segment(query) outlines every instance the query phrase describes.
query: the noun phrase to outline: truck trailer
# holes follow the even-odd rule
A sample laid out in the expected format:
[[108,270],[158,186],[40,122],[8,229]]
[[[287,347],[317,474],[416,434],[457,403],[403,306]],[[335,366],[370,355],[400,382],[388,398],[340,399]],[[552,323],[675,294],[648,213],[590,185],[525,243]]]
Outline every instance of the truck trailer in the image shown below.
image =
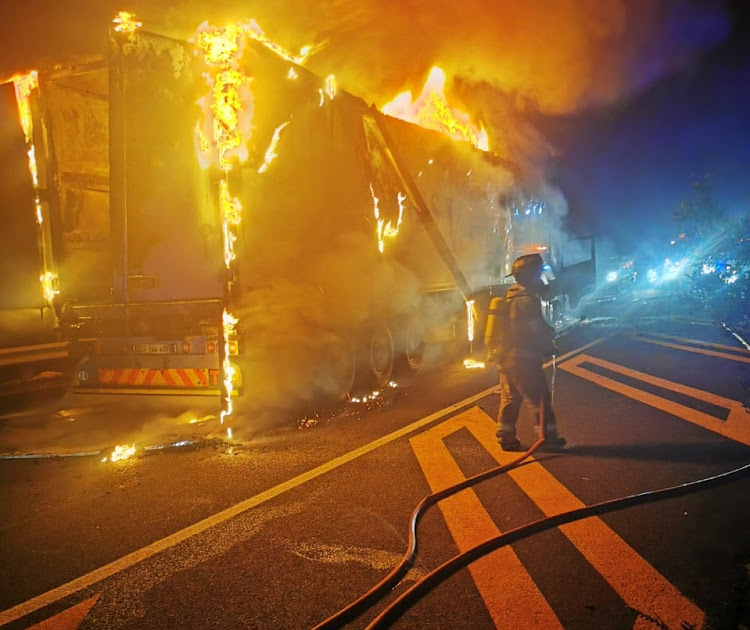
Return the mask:
[[[146,32],[129,14],[121,14],[110,34],[109,54],[12,77],[3,88],[13,90],[18,110],[15,147],[23,146],[27,177],[19,199],[3,202],[5,214],[25,213],[26,240],[35,241],[24,288],[53,322],[57,343],[65,343],[73,360],[76,392],[210,395],[222,399],[223,415],[232,414],[238,400],[253,406],[276,407],[322,395],[339,398],[389,385],[395,369],[419,370],[436,347],[475,353],[474,330],[481,330],[489,298],[505,291],[512,256],[535,242],[546,259],[553,241],[524,240],[508,199],[522,186],[522,175],[512,162],[455,137],[387,115],[336,85],[335,77],[319,77],[305,68],[305,51],[293,55],[268,39],[254,22],[215,28],[204,23],[189,42]],[[593,254],[569,267],[550,259],[563,291],[555,300],[561,305],[573,286],[564,279],[576,276],[576,288],[593,276]]]

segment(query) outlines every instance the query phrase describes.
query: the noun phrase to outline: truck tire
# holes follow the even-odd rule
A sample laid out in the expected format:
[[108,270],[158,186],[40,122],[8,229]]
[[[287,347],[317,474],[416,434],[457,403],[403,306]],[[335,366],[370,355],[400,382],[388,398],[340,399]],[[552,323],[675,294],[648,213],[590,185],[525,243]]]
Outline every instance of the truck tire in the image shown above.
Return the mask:
[[338,400],[344,400],[348,397],[354,386],[356,373],[356,360],[354,347],[350,340],[345,337],[332,335],[326,341],[324,349],[324,362],[326,373],[324,388],[328,391]]
[[424,326],[417,317],[411,317],[399,323],[398,328],[396,349],[397,353],[395,367],[399,372],[416,373],[420,371],[424,365],[425,351],[425,331]]
[[385,386],[389,381],[393,372],[395,354],[393,338],[389,328],[384,324],[375,324],[366,331],[362,338],[362,344],[358,353],[357,370],[357,384],[364,389],[374,388],[379,389]]

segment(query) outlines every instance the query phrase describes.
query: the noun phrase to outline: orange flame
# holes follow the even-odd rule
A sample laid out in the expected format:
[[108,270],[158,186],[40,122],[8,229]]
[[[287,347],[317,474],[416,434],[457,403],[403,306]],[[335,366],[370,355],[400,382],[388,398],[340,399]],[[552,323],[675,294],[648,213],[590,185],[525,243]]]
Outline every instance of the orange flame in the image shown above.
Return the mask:
[[115,25],[114,29],[116,32],[127,33],[132,33],[142,26],[141,22],[135,20],[135,14],[125,11],[120,11],[112,21]]
[[377,197],[371,182],[370,187],[371,196],[373,200],[373,212],[376,219],[376,227],[378,242],[378,248],[381,254],[384,252],[385,242],[385,238],[393,238],[398,234],[400,226],[403,220],[404,204],[406,197],[403,193],[399,192],[397,197],[399,208],[399,213],[395,227],[390,220],[386,221],[381,215],[379,204],[380,199]]
[[[211,92],[199,101],[204,111],[203,127],[199,122],[196,132],[196,149],[202,166],[207,167],[214,162],[226,175],[232,168],[231,158],[236,158],[241,162],[246,161],[248,156],[247,144],[252,129],[253,99],[249,88],[250,78],[243,73],[240,63],[248,31],[244,26],[235,24],[222,28],[213,27],[204,22],[199,28],[192,40],[208,69],[204,76]],[[219,202],[222,224],[225,266],[229,270],[235,257],[235,243],[238,237],[236,231],[242,221],[242,206],[238,198],[232,196],[227,178],[219,183]],[[233,412],[232,393],[236,370],[229,360],[231,338],[239,321],[224,308],[222,315],[222,333],[224,352],[222,364],[224,392],[224,407],[220,416],[221,425]],[[227,434],[231,439],[231,428]]]
[[241,220],[242,205],[238,198],[232,197],[229,191],[228,185],[225,180],[221,180],[220,185],[220,205],[223,217],[228,224],[236,226],[240,224]]
[[17,75],[11,78],[14,84],[16,99],[19,111],[19,118],[27,143],[31,143],[32,139],[32,120],[30,102],[30,96],[33,90],[37,90],[39,86],[38,79],[38,72],[32,71],[24,75]]
[[136,452],[136,445],[116,445],[110,455],[105,457],[101,460],[104,464],[108,461],[115,462],[126,460],[134,456]]
[[413,101],[411,91],[404,92],[396,96],[393,100],[382,107],[383,113],[431,129],[439,131],[457,140],[468,141],[481,150],[488,151],[489,147],[487,134],[483,127],[478,128],[472,124],[469,115],[453,108],[448,104],[444,91],[446,79],[445,72],[438,67],[433,67],[424,86],[420,95]]
[[241,26],[248,35],[268,48],[284,59],[299,65],[303,65],[311,55],[318,51],[325,43],[316,46],[308,45],[302,47],[298,55],[293,54],[277,43],[269,39],[255,20],[250,20],[249,22]]
[[[34,140],[34,131],[31,100],[32,93],[39,89],[38,73],[34,70],[26,74],[14,76],[9,80],[13,82],[18,111],[19,119],[27,146],[28,166],[34,191],[34,198],[36,218],[40,231],[44,229],[42,225],[44,220],[43,205],[40,195],[39,175]],[[58,276],[49,269],[48,260],[46,255],[43,259],[43,268],[40,278],[41,292],[46,302],[52,306],[54,297],[60,293]]]
[[230,25],[223,28],[213,27],[204,22],[191,40],[196,47],[196,53],[201,55],[209,70],[204,76],[211,92],[198,101],[204,112],[204,122],[196,127],[196,146],[201,164],[204,168],[216,162],[221,169],[227,171],[232,168],[231,158],[235,157],[241,162],[246,161],[248,156],[247,144],[252,128],[252,121],[254,110],[252,94],[249,87],[251,79],[242,72],[239,64],[244,48],[245,32],[240,25]]
[[280,140],[281,134],[285,127],[290,124],[290,121],[286,121],[277,127],[272,135],[272,139],[266,151],[263,164],[258,168],[258,173],[265,173],[273,160],[278,156],[276,151]]
[[468,358],[463,360],[464,368],[469,369],[483,369],[486,367],[484,362],[475,360],[475,359]]
[[[233,335],[239,320],[225,309],[222,314],[222,320],[224,347],[223,370],[224,375],[225,401],[225,409],[221,411],[220,419],[222,425],[226,416],[230,416],[233,412],[233,405],[231,397],[234,386],[235,369],[230,360],[230,346],[229,339]],[[229,436],[231,439],[231,432]]]
[[56,274],[50,271],[47,271],[40,276],[40,280],[42,287],[43,296],[48,303],[52,304],[56,295],[60,294],[59,285],[59,280]]
[[467,315],[467,338],[469,342],[473,342],[475,333],[475,326],[474,321],[478,318],[476,312],[474,305],[476,301],[472,299],[465,302]]
[[[219,204],[222,223],[225,267],[230,270],[232,261],[236,258],[235,245],[242,216],[242,204],[230,193],[228,175],[234,161],[245,162],[249,156],[247,146],[251,135],[254,110],[254,101],[250,86],[252,78],[243,73],[242,60],[247,38],[255,39],[285,59],[301,65],[313,51],[312,47],[304,47],[297,57],[268,39],[255,21],[231,24],[222,28],[212,26],[205,22],[199,27],[191,40],[207,69],[204,75],[210,92],[198,101],[203,111],[203,121],[197,124],[195,135],[196,154],[202,167],[217,166],[227,175],[219,183]],[[222,319],[224,358],[222,363],[225,404],[221,414],[221,423],[234,412],[231,397],[237,372],[229,360],[230,340],[239,321],[224,308]],[[259,172],[264,173],[276,155],[276,149],[282,131],[288,123],[284,123],[276,129]],[[288,76],[293,79],[296,75],[292,68]],[[227,432],[231,439],[231,428]]]

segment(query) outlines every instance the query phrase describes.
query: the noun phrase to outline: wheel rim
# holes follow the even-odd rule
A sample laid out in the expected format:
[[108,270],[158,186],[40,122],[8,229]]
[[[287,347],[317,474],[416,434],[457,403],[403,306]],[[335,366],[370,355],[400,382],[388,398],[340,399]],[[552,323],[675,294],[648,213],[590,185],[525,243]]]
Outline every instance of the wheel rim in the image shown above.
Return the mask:
[[353,348],[346,340],[340,338],[331,342],[327,350],[328,356],[328,371],[330,386],[335,396],[339,399],[345,399],[350,392],[354,384],[356,369],[356,363]]
[[425,343],[422,328],[417,322],[411,321],[407,326],[404,345],[404,354],[407,366],[411,371],[418,371],[423,366]]
[[392,336],[387,327],[380,326],[374,330],[370,339],[369,349],[370,367],[372,373],[375,378],[377,385],[382,385],[386,383],[390,377],[393,367],[394,352]]

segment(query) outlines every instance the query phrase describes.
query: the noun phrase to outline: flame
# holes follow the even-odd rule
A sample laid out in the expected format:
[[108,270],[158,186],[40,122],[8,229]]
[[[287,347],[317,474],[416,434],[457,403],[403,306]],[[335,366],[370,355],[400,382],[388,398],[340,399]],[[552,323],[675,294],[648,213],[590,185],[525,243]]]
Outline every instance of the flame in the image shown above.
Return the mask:
[[222,425],[226,416],[230,416],[233,411],[233,405],[231,397],[234,388],[233,379],[235,375],[235,369],[230,360],[230,346],[229,339],[235,332],[238,319],[228,312],[225,307],[222,314],[222,324],[224,344],[223,365],[225,396],[225,409],[221,411],[220,420]]
[[[210,92],[198,101],[203,111],[203,121],[198,122],[195,133],[195,147],[201,167],[207,168],[213,164],[226,174],[219,184],[219,202],[222,227],[225,266],[229,270],[236,257],[235,244],[238,238],[237,233],[242,220],[242,206],[239,199],[231,195],[228,175],[235,161],[242,163],[247,160],[254,112],[254,101],[250,86],[252,78],[243,72],[242,61],[245,46],[249,37],[261,43],[283,58],[296,64],[302,64],[315,49],[310,46],[303,47],[299,55],[293,55],[284,48],[268,39],[255,21],[215,27],[206,22],[202,23],[191,40],[195,47],[195,54],[200,56],[208,70],[203,74]],[[233,406],[231,398],[236,370],[229,360],[231,339],[239,321],[224,308],[222,316],[222,325],[224,356],[222,363],[225,404],[220,417],[221,423],[232,414]],[[259,169],[260,174],[265,171],[276,156],[276,149],[282,131],[288,123],[284,123],[275,130],[263,164]],[[287,77],[296,78],[296,71],[292,67]],[[231,439],[231,428],[227,434]]]
[[463,361],[465,369],[485,369],[485,362],[479,361],[472,359],[468,358]]
[[39,88],[38,75],[37,71],[32,71],[27,74],[14,76],[11,80],[13,81],[20,122],[28,148],[27,153],[29,161],[29,169],[32,177],[32,181],[35,189],[38,189],[38,171],[35,151],[35,147],[33,143],[33,125],[31,107],[31,93]]
[[[247,160],[248,154],[247,146],[252,128],[252,120],[254,109],[252,94],[249,87],[251,78],[244,74],[240,63],[248,33],[247,27],[240,24],[232,24],[223,28],[212,27],[205,21],[191,40],[208,69],[204,75],[210,93],[198,101],[204,112],[203,128],[199,122],[196,131],[196,148],[201,165],[207,167],[213,162],[227,175],[232,168],[231,158],[235,158],[241,163]],[[231,195],[227,176],[219,184],[219,202],[222,225],[225,267],[229,270],[236,257],[235,246],[238,237],[236,232],[242,220],[242,206],[238,198]],[[220,416],[221,425],[233,412],[232,393],[234,388],[233,381],[236,371],[230,360],[230,340],[239,321],[224,308],[222,315],[222,330],[224,354],[222,363],[224,394],[224,404]],[[231,429],[227,432],[231,439]]]
[[284,59],[299,65],[304,65],[311,55],[318,51],[325,43],[320,44],[316,46],[308,45],[302,47],[298,55],[293,54],[277,43],[269,39],[255,20],[250,20],[249,22],[241,26],[248,35],[268,48]]
[[477,315],[474,307],[475,301],[474,299],[465,301],[467,313],[467,338],[469,342],[473,342],[474,338],[475,331],[475,327],[474,323],[477,318]]
[[208,66],[229,67],[238,63],[244,50],[245,32],[240,24],[231,24],[223,28],[209,26],[208,22],[203,22],[198,28],[191,41],[203,54],[203,60]]
[[[39,174],[34,141],[34,131],[31,98],[33,92],[39,90],[38,71],[32,71],[26,74],[14,76],[9,80],[13,82],[20,123],[27,146],[28,166],[34,192],[34,199],[36,220],[41,230],[44,220],[43,206],[40,194]],[[60,293],[57,275],[49,269],[47,256],[43,256],[43,268],[40,278],[41,289],[43,297],[51,307],[55,296]],[[44,240],[44,234],[42,233],[41,239]]]
[[242,205],[238,198],[231,196],[228,184],[226,180],[220,180],[220,203],[221,213],[224,221],[230,225],[236,226],[241,223],[241,219]]
[[336,94],[337,90],[337,82],[334,74],[326,76],[324,92],[328,95],[329,99],[333,100]]
[[268,148],[265,154],[264,162],[258,170],[258,173],[262,173],[266,172],[270,164],[277,156],[276,150],[282,130],[291,122],[287,121],[278,126],[275,130]]
[[19,118],[25,137],[27,143],[32,143],[32,120],[30,102],[30,94],[39,87],[37,71],[32,71],[24,75],[16,75],[10,79],[14,84],[15,93],[19,111]]
[[191,40],[209,70],[203,75],[211,92],[198,101],[204,112],[204,122],[196,127],[196,148],[204,168],[216,162],[222,170],[229,171],[232,167],[231,158],[235,157],[242,163],[248,158],[247,144],[252,128],[252,120],[254,111],[252,94],[249,87],[250,78],[243,74],[239,63],[244,49],[245,32],[240,25],[230,25],[223,28],[213,27],[204,21]]
[[[357,397],[349,397],[349,402],[356,403],[364,403],[379,398],[382,394],[380,390],[375,390],[367,394]],[[398,387],[397,382],[393,381],[389,381],[387,385],[389,388],[394,389]]]
[[105,463],[108,459],[112,462],[122,461],[127,459],[135,455],[136,451],[136,445],[116,445],[114,449],[110,455],[101,460]]
[[377,222],[376,227],[378,242],[378,248],[381,254],[384,252],[385,238],[393,238],[398,234],[403,218],[405,195],[400,192],[398,194],[399,215],[395,227],[390,220],[386,221],[381,216],[379,205],[379,199],[376,195],[372,183],[370,183],[370,190],[373,201],[373,212]]
[[125,11],[120,11],[113,20],[113,23],[117,26],[113,27],[116,32],[127,33],[132,33],[142,26],[141,22],[135,20],[135,14]]
[[52,305],[55,296],[60,294],[58,276],[52,272],[48,271],[41,275],[40,276],[40,281],[42,285],[42,292],[45,300],[51,305]]
[[252,110],[252,97],[247,86],[249,79],[236,69],[227,69],[217,74],[214,80],[212,93],[211,108],[213,115],[213,139],[217,147],[219,166],[224,170],[231,170],[230,156],[236,155],[241,163],[246,161],[248,156],[247,147],[251,123],[251,117],[239,115]]
[[427,128],[436,130],[446,134],[457,140],[468,141],[481,150],[488,151],[489,147],[487,134],[483,127],[478,128],[472,124],[469,115],[453,108],[448,104],[444,91],[446,79],[445,72],[437,66],[432,68],[420,95],[413,101],[411,91],[403,92],[381,108],[383,113]]

